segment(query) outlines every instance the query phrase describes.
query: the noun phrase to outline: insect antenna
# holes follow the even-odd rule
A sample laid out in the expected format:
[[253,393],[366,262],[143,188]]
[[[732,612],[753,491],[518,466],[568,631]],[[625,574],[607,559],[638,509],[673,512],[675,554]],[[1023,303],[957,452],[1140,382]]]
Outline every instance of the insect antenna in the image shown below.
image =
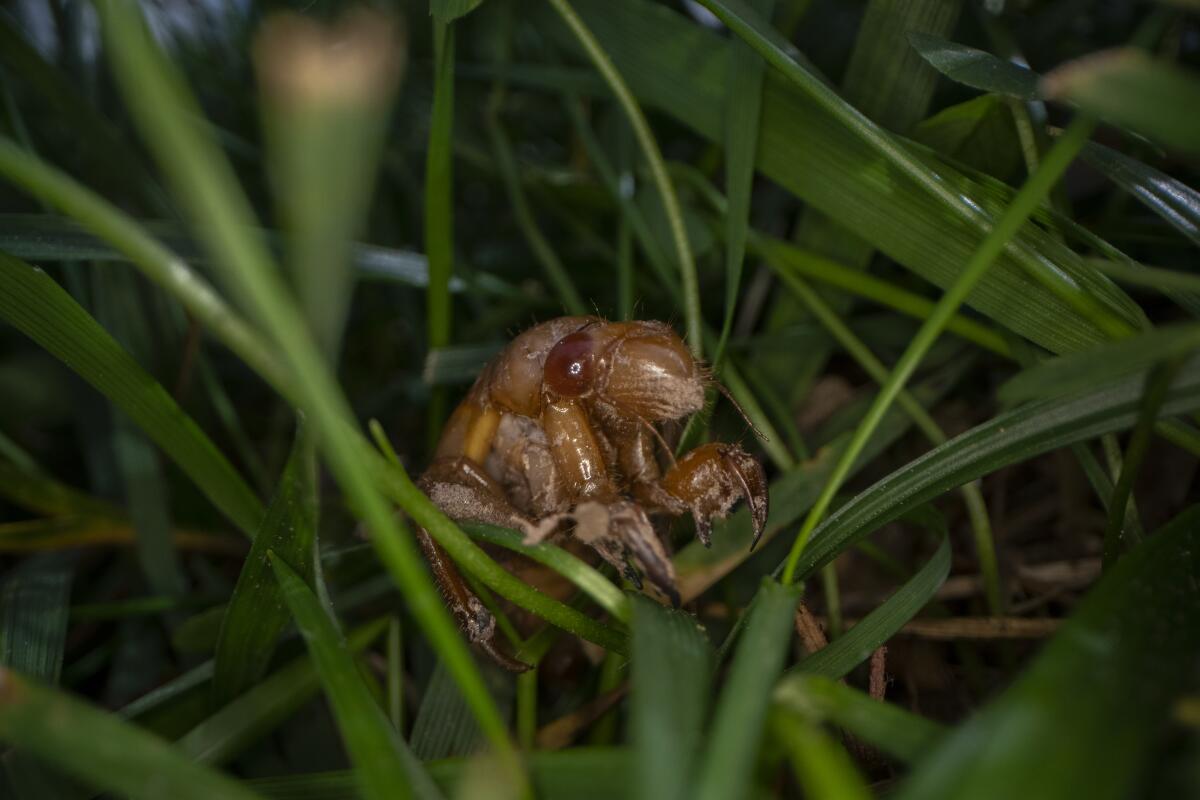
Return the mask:
[[770,441],[752,421],[741,406],[726,387],[719,381],[714,378],[712,382],[723,396],[728,400],[745,422],[749,428],[759,440],[765,443]]

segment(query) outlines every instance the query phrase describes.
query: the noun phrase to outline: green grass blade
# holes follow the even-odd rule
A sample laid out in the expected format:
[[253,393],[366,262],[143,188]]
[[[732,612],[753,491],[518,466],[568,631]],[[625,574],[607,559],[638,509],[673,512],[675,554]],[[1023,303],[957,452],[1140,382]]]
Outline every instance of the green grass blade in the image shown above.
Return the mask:
[[486,125],[496,159],[509,199],[512,210],[531,250],[543,269],[564,310],[571,315],[587,315],[588,309],[574,284],[569,272],[537,224],[520,180],[515,156],[510,140],[496,114],[489,113]]
[[1200,154],[1200,119],[1195,114],[1178,112],[1200,107],[1200,80],[1194,73],[1152,58],[1140,50],[1130,47],[1096,53],[1061,66],[1046,75],[1040,86],[1048,98],[1068,101],[1092,115],[1145,134],[1167,146],[1193,156]]
[[1039,99],[1039,76],[1028,68],[981,50],[952,42],[939,37],[921,33],[911,33],[908,38],[914,49],[930,64],[941,73],[955,82],[987,92],[998,93],[1025,100]]
[[[728,200],[725,228],[725,265],[726,279],[724,315],[717,347],[712,360],[719,367],[731,329],[740,286],[749,228],[756,148],[758,143],[765,65],[760,56],[744,44],[737,44],[730,49],[731,75],[726,97],[725,166],[725,184]],[[770,19],[776,0],[752,0],[755,10],[765,18]]]
[[1195,681],[1195,654],[1200,651],[1200,626],[1193,624],[1200,607],[1200,511],[1193,506],[1139,546],[1106,574],[1032,664],[1003,695],[944,739],[940,746],[919,764],[896,797],[902,800],[968,797],[980,799],[1021,797],[1033,800],[1071,796],[1117,798],[1141,795],[1134,783],[1143,775],[1144,758],[1169,718],[1171,706]]
[[[1137,419],[1142,383],[1140,376],[1099,390],[1063,398],[1032,403],[993,418],[913,461],[874,484],[840,507],[814,532],[811,547],[806,550],[796,570],[802,580],[855,541],[949,489],[1044,452],[1133,426]],[[1180,372],[1160,412],[1165,416],[1200,409],[1200,363],[1192,362]]]
[[1090,119],[1076,119],[1023,187],[994,228],[989,233],[950,289],[945,293],[911,341],[858,428],[797,535],[783,573],[783,581],[788,582],[794,579],[799,558],[813,531],[841,486],[859,452],[873,433],[883,414],[912,374],[949,319],[990,267],[1002,250],[1057,181],[1088,137],[1092,128]]
[[896,705],[877,700],[843,682],[819,675],[793,671],[781,680],[774,693],[775,707],[784,713],[798,713],[818,721],[827,721],[842,728],[856,737],[905,763],[911,763],[925,756],[946,733],[946,729],[939,724],[905,710]]
[[[316,695],[321,685],[311,658],[305,653],[281,667],[234,700],[193,727],[176,742],[177,746],[191,758],[202,763],[221,764],[229,762],[273,731]],[[179,682],[162,687],[165,695],[152,693],[122,710],[123,716],[134,717],[143,715],[164,702],[203,683],[213,676],[213,662],[209,661],[206,668],[184,674]],[[385,621],[380,618],[350,631],[346,637],[346,646],[352,654],[360,653],[381,635],[386,626]]]
[[[423,694],[413,722],[411,744],[414,754],[422,761],[458,756],[478,755],[485,741],[479,728],[452,677],[443,664],[435,667]],[[510,716],[513,696],[513,680],[511,674],[492,669],[485,673],[490,692],[507,720]]]
[[[426,298],[427,347],[430,352],[450,345],[452,312],[450,285],[454,266],[453,171],[452,155],[455,55],[455,26],[449,21],[435,16],[433,23],[435,64],[433,104],[430,116],[429,142],[426,153],[424,196],[425,249],[428,262],[428,287]],[[434,392],[428,413],[430,432],[440,429],[446,410],[444,393]]]
[[1184,356],[1200,347],[1200,323],[1185,323],[1166,326],[1115,342],[1109,343],[1074,354],[1046,360],[1019,373],[1001,386],[997,393],[998,400],[1007,405],[1066,395],[1089,390],[1145,370],[1160,361]]
[[629,737],[634,750],[632,771],[633,795],[648,800],[676,800],[690,796],[691,777],[698,764],[712,671],[714,665],[712,648],[703,629],[693,617],[683,612],[665,608],[643,596],[633,596],[631,684],[632,690]]
[[0,253],[0,315],[80,375],[122,410],[170,456],[219,510],[249,537],[256,529],[263,513],[261,502],[228,461],[160,384],[144,371],[73,298],[45,273]]
[[824,732],[818,724],[800,715],[776,715],[772,720],[772,730],[779,742],[786,748],[798,781],[807,796],[829,800],[870,800],[872,794],[843,746]]
[[60,567],[27,563],[9,574],[0,590],[0,665],[30,677],[49,683],[57,683],[62,671],[68,620],[71,572]]
[[0,738],[58,767],[90,785],[122,796],[152,800],[168,797],[184,800],[210,800],[216,796],[230,800],[254,800],[258,794],[226,776],[193,762],[171,745],[131,724],[68,695],[24,678],[9,669],[0,669]]
[[597,570],[562,548],[549,543],[526,545],[522,534],[516,531],[483,524],[468,524],[463,527],[477,539],[502,546],[547,566],[569,580],[618,621],[628,625],[631,613],[629,597]]
[[222,706],[260,679],[269,665],[278,637],[290,620],[278,584],[274,579],[268,556],[272,552],[290,566],[311,586],[313,578],[317,512],[315,451],[306,426],[300,422],[292,451],[239,576],[222,620],[214,658],[213,692],[216,703]]
[[1200,193],[1176,179],[1136,159],[1100,144],[1088,143],[1080,154],[1083,160],[1101,172],[1186,237],[1195,245],[1200,246]]
[[680,271],[686,328],[686,339],[693,354],[699,359],[703,354],[703,324],[696,268],[677,194],[668,176],[661,152],[642,110],[626,82],[601,43],[574,9],[569,0],[550,0],[551,4],[577,40],[616,97],[633,128],[636,138],[649,167],[668,221]]
[[949,541],[945,531],[945,523],[937,516],[942,528],[940,544],[931,559],[890,597],[845,633],[820,650],[809,655],[793,668],[797,672],[817,674],[836,679],[843,677],[865,660],[907,622],[916,616],[933,597],[949,573],[951,557]]
[[[407,602],[442,659],[451,667],[490,742],[505,762],[515,782],[522,783],[519,763],[504,725],[481,680],[465,643],[422,565],[413,542],[403,536],[389,502],[378,491],[368,453],[372,452],[360,433],[356,436],[348,403],[320,355],[263,244],[248,228],[255,217],[227,160],[212,141],[187,121],[201,116],[176,69],[153,44],[138,10],[116,0],[102,3],[102,18],[108,53],[125,98],[187,209],[207,238],[207,243],[223,276],[277,344],[287,364],[288,387],[295,392],[313,427],[329,465],[356,511],[367,523],[379,556],[404,591]],[[449,532],[451,555],[470,543],[455,526]],[[417,497],[407,492],[401,503],[412,513]]]
[[360,788],[366,798],[423,797],[440,796],[419,764],[387,720],[359,674],[347,646],[323,607],[302,578],[281,559],[271,554],[271,564],[285,600],[308,647],[316,672],[324,687],[348,753],[353,763]]
[[749,612],[750,616],[737,648],[726,684],[720,695],[695,785],[695,796],[704,800],[750,796],[753,772],[763,734],[773,687],[783,667],[790,643],[795,607],[802,593],[799,588],[765,580]]

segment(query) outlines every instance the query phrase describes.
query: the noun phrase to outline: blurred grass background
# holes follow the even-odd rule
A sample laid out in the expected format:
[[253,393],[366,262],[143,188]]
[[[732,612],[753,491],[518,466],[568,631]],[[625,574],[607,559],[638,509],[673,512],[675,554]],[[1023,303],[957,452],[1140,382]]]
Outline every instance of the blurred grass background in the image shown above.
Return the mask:
[[[1198,23],[1193,3],[952,0],[601,0],[175,4],[56,0],[0,10],[0,741],[0,797],[825,797],[1200,797],[1200,520],[1197,516],[1200,275]],[[762,457],[772,481],[768,532],[753,554],[745,509],[718,526],[708,550],[682,520],[670,530],[684,609],[666,610],[554,544],[525,548],[516,532],[449,521],[414,488],[445,419],[483,364],[523,327],[565,313],[669,320],[735,398],[760,436],[722,399],[678,432],[683,442],[739,441]],[[411,542],[410,525],[421,524],[452,554],[531,671],[514,677],[472,654],[445,610]],[[563,596],[542,595],[503,567],[512,549],[566,578]]]

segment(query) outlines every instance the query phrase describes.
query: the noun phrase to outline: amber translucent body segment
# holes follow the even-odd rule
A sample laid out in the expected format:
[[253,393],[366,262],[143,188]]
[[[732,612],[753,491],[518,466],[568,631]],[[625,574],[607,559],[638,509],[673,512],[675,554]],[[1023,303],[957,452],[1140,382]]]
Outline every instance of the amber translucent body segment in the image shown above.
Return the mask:
[[597,322],[595,317],[562,317],[538,325],[524,332],[510,343],[496,358],[480,378],[491,404],[513,413],[534,418],[539,416],[543,402],[543,378],[546,359],[556,344],[565,337]]
[[710,443],[697,448],[686,455],[663,477],[662,488],[687,506],[691,511],[696,524],[697,535],[707,547],[711,541],[711,518],[724,516],[739,499],[745,498],[750,509],[755,535],[755,545],[765,527],[768,510],[768,490],[765,474],[760,464],[737,445]]
[[616,341],[607,357],[607,373],[597,381],[597,391],[610,403],[626,414],[652,422],[678,420],[702,409],[704,402],[704,380],[698,365],[677,335],[664,326],[645,324]]
[[586,410],[578,401],[562,400],[547,404],[542,411],[541,422],[557,472],[569,497],[576,501],[587,498],[604,498],[614,494],[599,442],[593,430]]

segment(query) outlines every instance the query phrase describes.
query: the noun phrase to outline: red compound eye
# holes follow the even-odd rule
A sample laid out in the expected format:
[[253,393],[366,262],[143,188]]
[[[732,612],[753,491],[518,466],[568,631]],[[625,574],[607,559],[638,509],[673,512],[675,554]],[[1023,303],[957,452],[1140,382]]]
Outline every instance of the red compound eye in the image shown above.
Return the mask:
[[586,331],[578,331],[563,338],[553,347],[547,357],[544,367],[544,387],[556,395],[566,397],[578,397],[587,393],[592,388],[594,342]]

